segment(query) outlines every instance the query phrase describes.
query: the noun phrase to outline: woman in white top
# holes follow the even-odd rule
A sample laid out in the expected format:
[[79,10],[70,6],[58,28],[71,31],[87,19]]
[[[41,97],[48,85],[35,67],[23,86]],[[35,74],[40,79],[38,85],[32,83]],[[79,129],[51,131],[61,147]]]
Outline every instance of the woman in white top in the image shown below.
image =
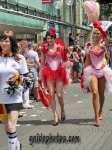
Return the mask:
[[[17,54],[18,46],[17,47],[17,42],[14,36],[11,35],[9,31],[9,34],[5,34],[1,35],[0,40],[1,44],[0,51],[0,117],[1,119],[2,117],[5,130],[8,136],[8,150],[19,150],[21,149],[21,145],[18,140],[17,138],[16,127],[17,120],[19,111],[22,109],[22,92],[20,84],[20,75],[25,74],[28,72],[26,62],[24,56]],[[13,83],[12,85],[12,81],[9,81],[9,79],[12,79],[13,76]]]

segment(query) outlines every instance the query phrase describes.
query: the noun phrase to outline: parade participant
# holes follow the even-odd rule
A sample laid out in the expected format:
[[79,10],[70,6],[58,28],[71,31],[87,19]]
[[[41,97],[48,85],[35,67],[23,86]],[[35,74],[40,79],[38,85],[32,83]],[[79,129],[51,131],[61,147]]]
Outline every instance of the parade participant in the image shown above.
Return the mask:
[[[95,125],[98,126],[100,125],[100,121],[102,118],[103,106],[105,97],[104,96],[104,91],[106,90],[110,92],[112,92],[111,87],[112,89],[112,82],[111,80],[112,76],[112,72],[110,68],[104,65],[104,61],[105,53],[107,49],[108,45],[108,36],[106,32],[102,30],[103,32],[96,28],[102,28],[96,23],[93,33],[94,40],[91,42],[87,43],[85,47],[86,53],[86,59],[83,72],[83,78],[84,82],[83,83],[84,89],[87,89],[92,92],[93,100],[93,104],[95,115]],[[98,110],[98,98],[99,96],[100,107],[98,112]],[[101,40],[103,34],[104,39],[104,40],[105,41]],[[111,85],[109,84],[110,81]],[[91,63],[90,61],[91,59]],[[110,87],[108,86],[110,85]]]
[[16,129],[17,120],[19,112],[22,108],[22,97],[21,80],[20,74],[25,74],[28,72],[26,62],[24,56],[17,54],[18,48],[16,39],[13,35],[6,33],[8,34],[2,34],[0,37],[1,44],[0,51],[0,93],[0,117],[1,119],[2,117],[5,130],[8,136],[8,150],[19,150],[21,149],[21,145],[19,141],[18,141]]
[[[84,91],[93,93],[92,94],[92,98],[95,116],[95,121],[94,125],[98,127],[99,125],[100,127],[100,121],[103,117],[103,107],[105,98],[104,93],[105,91],[110,92],[112,92],[112,72],[110,68],[106,65],[104,63],[105,53],[106,53],[109,42],[108,34],[105,31],[102,27],[102,22],[98,21],[99,11],[99,7],[98,3],[94,2],[86,1],[84,2],[85,8],[87,7],[86,11],[89,12],[88,15],[88,16],[92,22],[94,27],[93,32],[93,40],[87,43],[86,43],[85,47],[86,55],[86,59],[84,67],[82,80],[81,85],[84,90]],[[93,8],[93,10],[90,14],[90,12],[92,9],[89,8]],[[95,6],[94,8],[92,7]],[[99,97],[99,102],[98,100]],[[92,2],[92,6],[91,4]],[[100,107],[99,105],[100,103]],[[88,10],[90,11],[87,11]]]
[[[63,87],[69,84],[70,84],[70,77],[69,73],[68,73],[66,68],[63,64],[62,61],[67,61],[67,50],[65,45],[60,38],[56,38],[56,30],[55,28],[51,28],[46,34],[46,41],[44,41],[42,45],[41,56],[41,67],[40,77],[42,77],[42,80],[46,89],[48,89],[51,102],[50,105],[52,109],[54,117],[54,121],[53,125],[55,126],[58,125],[59,119],[58,112],[57,114],[56,108],[55,93],[55,91],[58,98],[58,101],[60,105],[61,109],[61,120],[64,121],[65,119],[64,99],[63,97],[62,90],[63,92]],[[40,98],[41,100],[41,97]]]

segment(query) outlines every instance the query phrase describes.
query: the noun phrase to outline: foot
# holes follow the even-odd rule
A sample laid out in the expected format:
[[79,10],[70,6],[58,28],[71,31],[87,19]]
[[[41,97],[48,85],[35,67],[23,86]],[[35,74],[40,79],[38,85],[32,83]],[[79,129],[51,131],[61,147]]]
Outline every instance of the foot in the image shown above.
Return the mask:
[[34,105],[28,105],[30,106],[26,107],[26,109],[30,109],[34,108]]
[[61,115],[61,121],[64,121],[66,117],[65,114],[65,112],[62,112]]
[[100,122],[96,122],[93,124],[97,127],[99,127],[100,126]]
[[94,125],[97,127],[101,126],[100,125],[100,123],[99,116],[97,116],[96,118],[95,116],[95,121]]
[[77,83],[77,80],[74,80],[73,83]]
[[102,118],[102,112],[103,114],[102,110],[101,113],[99,110],[99,120],[102,120],[103,116]]
[[23,114],[19,113],[18,118],[23,117]]
[[59,119],[58,115],[54,117],[54,121],[53,126],[57,126],[59,122]]
[[81,82],[81,80],[79,79],[77,79],[77,82]]
[[35,98],[33,99],[37,102],[40,102],[40,98]]

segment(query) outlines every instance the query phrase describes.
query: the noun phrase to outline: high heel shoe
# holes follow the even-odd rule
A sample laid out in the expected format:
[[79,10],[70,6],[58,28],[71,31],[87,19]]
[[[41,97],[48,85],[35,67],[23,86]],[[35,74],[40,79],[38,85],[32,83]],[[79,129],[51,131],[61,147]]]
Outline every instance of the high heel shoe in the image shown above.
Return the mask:
[[65,117],[61,117],[61,121],[64,121],[66,117],[64,116]]
[[100,126],[100,122],[96,122],[93,124],[97,127],[99,127]]
[[59,118],[58,116],[58,121],[53,123],[53,126],[57,126],[59,122]]
[[102,120],[104,118],[101,116],[100,115],[99,120]]
[[99,114],[99,120],[102,120],[104,118],[102,116],[103,112],[101,111],[100,110],[98,116]]
[[100,125],[100,121],[98,117],[96,120],[95,118],[95,123],[93,124],[97,127],[101,126]]

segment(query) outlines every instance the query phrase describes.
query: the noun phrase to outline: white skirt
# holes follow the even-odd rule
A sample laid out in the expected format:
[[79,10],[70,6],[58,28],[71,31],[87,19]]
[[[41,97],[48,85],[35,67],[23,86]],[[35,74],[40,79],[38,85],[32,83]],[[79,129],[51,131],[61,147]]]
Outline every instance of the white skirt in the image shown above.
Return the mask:
[[112,71],[110,67],[106,66],[103,68],[99,70],[94,69],[91,65],[87,66],[83,71],[83,81],[84,79],[83,84],[84,87],[83,90],[86,94],[87,93],[87,89],[89,89],[90,92],[91,90],[90,83],[92,75],[94,75],[98,77],[99,78],[104,76],[106,80],[105,91],[109,93],[112,93]]

